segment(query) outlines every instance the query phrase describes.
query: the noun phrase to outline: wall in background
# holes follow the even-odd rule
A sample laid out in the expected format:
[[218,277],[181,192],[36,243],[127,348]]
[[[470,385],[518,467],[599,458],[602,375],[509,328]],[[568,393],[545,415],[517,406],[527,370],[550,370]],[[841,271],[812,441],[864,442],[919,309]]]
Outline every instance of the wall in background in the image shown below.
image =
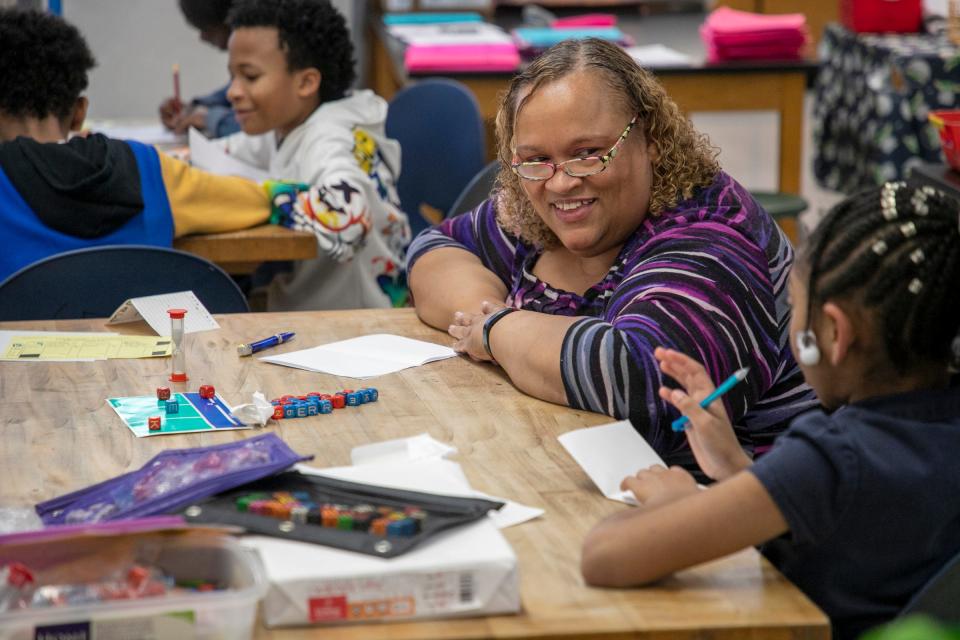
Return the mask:
[[[197,32],[187,25],[180,12],[176,0],[63,0],[63,15],[80,29],[90,45],[98,64],[91,74],[88,95],[91,101],[90,116],[96,119],[131,118],[154,118],[161,101],[173,93],[171,69],[174,63],[180,64],[182,96],[187,99],[199,94],[207,93],[226,84],[228,79],[226,54],[200,41]],[[365,2],[354,0],[333,0],[333,4],[346,15],[353,31],[355,44],[365,13]],[[365,47],[359,46],[358,54],[365,52]]]

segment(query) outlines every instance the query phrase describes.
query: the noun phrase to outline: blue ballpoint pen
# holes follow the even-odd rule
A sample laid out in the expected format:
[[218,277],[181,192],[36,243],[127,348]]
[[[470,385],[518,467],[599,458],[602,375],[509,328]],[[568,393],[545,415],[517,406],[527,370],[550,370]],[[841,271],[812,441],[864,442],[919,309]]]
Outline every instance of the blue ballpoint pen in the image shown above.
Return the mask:
[[246,344],[239,344],[237,348],[239,356],[248,356],[259,351],[281,344],[288,341],[294,337],[296,333],[290,332],[285,332],[271,336],[267,338]]
[[[740,382],[745,379],[749,371],[749,366],[738,370],[726,380],[710,394],[699,403],[701,408],[706,408],[714,401],[730,390]],[[673,431],[678,432],[683,431],[689,420],[688,416],[684,415],[672,422],[671,427]]]

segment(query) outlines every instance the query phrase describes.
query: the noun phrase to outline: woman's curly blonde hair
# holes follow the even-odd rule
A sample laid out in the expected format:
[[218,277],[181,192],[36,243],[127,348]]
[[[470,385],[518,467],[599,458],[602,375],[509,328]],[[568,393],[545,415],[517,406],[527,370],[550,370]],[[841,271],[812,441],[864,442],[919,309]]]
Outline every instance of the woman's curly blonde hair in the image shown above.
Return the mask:
[[[560,79],[578,70],[596,70],[631,113],[639,114],[638,123],[646,140],[655,146],[656,156],[652,163],[652,182],[648,212],[655,216],[676,205],[680,199],[692,197],[694,188],[710,184],[719,171],[717,152],[705,135],[698,133],[651,73],[643,69],[619,46],[594,38],[563,41],[545,52],[514,78],[500,100],[496,121],[499,162],[497,216],[502,227],[530,243],[546,248],[558,246],[559,240],[534,210],[522,187],[521,180],[511,169],[516,117],[523,105],[540,86]],[[526,92],[522,102],[518,97]]]

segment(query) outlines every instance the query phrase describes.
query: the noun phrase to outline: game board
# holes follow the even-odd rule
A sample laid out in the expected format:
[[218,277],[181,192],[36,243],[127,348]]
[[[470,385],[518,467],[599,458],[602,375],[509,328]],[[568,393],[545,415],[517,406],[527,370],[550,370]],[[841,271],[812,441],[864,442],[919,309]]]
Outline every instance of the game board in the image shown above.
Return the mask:
[[[210,399],[204,399],[197,393],[174,393],[173,398],[179,402],[179,412],[171,414],[165,413],[165,402],[153,396],[110,398],[106,400],[123,421],[137,437],[218,430],[248,429],[253,427],[241,423],[231,412],[228,406],[217,396]],[[149,431],[147,420],[152,416],[160,416],[162,427],[161,431]]]

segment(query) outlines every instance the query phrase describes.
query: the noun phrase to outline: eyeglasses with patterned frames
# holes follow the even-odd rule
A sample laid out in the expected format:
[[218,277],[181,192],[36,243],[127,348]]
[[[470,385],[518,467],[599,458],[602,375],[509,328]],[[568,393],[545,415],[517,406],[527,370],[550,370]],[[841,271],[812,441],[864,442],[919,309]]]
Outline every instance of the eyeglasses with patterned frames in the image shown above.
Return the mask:
[[534,181],[545,181],[553,177],[559,168],[569,176],[578,178],[592,176],[605,170],[610,162],[615,158],[622,144],[639,117],[639,113],[627,125],[617,140],[607,153],[603,155],[590,156],[575,158],[558,163],[544,162],[518,162],[511,164],[512,170],[522,179]]

